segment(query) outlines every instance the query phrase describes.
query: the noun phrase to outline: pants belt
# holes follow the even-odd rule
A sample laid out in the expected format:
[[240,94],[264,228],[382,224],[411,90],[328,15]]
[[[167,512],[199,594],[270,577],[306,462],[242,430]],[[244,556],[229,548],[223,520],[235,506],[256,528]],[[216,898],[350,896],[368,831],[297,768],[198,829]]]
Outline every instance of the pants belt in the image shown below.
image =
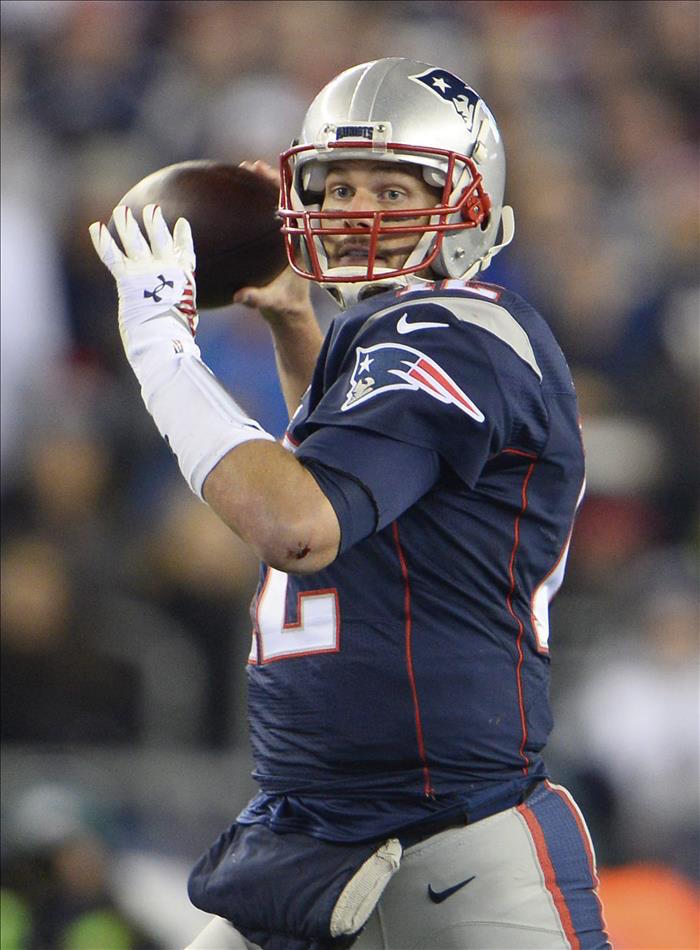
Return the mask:
[[464,827],[525,802],[541,784],[542,779],[535,779],[523,791],[491,802],[469,813],[463,812],[457,815],[452,814],[448,817],[438,818],[433,822],[422,824],[414,833],[409,830],[405,833],[401,832],[397,834],[404,850],[425,840],[443,831],[453,828]]

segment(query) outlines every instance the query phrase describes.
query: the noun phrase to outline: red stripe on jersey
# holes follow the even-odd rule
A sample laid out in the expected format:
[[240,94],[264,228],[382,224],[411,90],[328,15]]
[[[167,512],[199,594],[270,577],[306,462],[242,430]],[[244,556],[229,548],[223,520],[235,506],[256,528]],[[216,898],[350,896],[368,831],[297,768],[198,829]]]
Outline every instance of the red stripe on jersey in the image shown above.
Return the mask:
[[411,592],[407,566],[403,550],[400,541],[397,522],[395,520],[392,525],[392,531],[399,561],[404,587],[405,642],[407,668],[413,703],[419,756],[422,764],[424,781],[423,790],[427,798],[434,795],[425,749],[423,731],[413,665],[411,640],[412,633]]
[[458,403],[466,406],[470,412],[475,414],[481,411],[459,390],[449,376],[439,371],[424,359],[418,362],[415,368],[419,369],[428,374]]
[[499,454],[510,454],[519,456],[531,459],[537,459],[536,453],[524,450],[509,447],[505,447],[507,448],[502,449],[500,453],[496,453],[496,455],[491,457],[494,458]]
[[580,943],[575,931],[568,906],[556,879],[556,875],[542,829],[532,810],[525,804],[517,805],[517,811],[521,814],[527,825],[534,843],[538,860],[544,875],[545,886],[552,896],[561,924],[572,950],[580,950]]
[[[529,466],[522,484],[521,495],[521,509],[515,520],[514,529],[514,541],[509,562],[509,570],[510,587],[506,597],[506,603],[508,611],[519,627],[516,643],[518,655],[516,674],[519,709],[522,733],[522,738],[519,753],[524,762],[522,772],[526,775],[530,764],[529,758],[524,752],[527,741],[527,725],[524,705],[522,685],[522,667],[524,660],[522,641],[525,628],[523,622],[516,614],[513,608],[513,597],[516,585],[515,574],[515,562],[520,540],[520,523],[527,506],[527,487],[537,462],[533,461]],[[515,450],[508,449],[503,451],[513,454],[523,454]]]
[[433,384],[430,378],[426,373],[422,372],[420,364],[415,364],[410,370],[408,374],[410,377],[423,384],[427,388],[439,396],[443,395],[440,388]]

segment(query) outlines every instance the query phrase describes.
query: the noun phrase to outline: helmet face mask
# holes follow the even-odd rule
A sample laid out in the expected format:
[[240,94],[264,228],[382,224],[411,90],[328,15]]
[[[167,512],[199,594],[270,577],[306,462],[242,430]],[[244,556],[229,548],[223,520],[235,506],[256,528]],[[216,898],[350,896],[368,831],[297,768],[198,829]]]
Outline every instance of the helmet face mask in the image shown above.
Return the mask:
[[[295,183],[295,164],[309,165],[308,154],[318,166],[348,159],[353,161],[364,155],[376,161],[378,156],[371,140],[328,142],[327,152],[321,160],[315,145],[294,146],[281,156],[282,201],[279,213],[291,265],[298,274],[321,283],[366,282],[378,277],[385,279],[419,272],[431,266],[441,252],[445,234],[482,226],[488,219],[491,203],[483,188],[482,178],[472,159],[446,150],[389,142],[382,148],[381,161],[418,164],[425,161],[431,183],[443,180],[441,198],[437,204],[422,208],[356,211],[340,210],[321,210],[322,195],[310,193],[307,187],[302,200]],[[338,274],[338,268],[329,269],[322,238],[337,235],[359,235],[369,242],[367,266],[346,269],[354,273]],[[430,238],[426,252],[413,262],[414,253],[409,254],[402,267],[391,269],[376,267],[376,259],[381,240],[395,237],[402,234],[414,235],[417,240],[427,234]],[[452,186],[456,175],[460,181],[468,177],[468,182],[456,191]]]
[[[391,58],[363,64],[341,73],[321,91],[308,110],[299,140],[280,157],[282,186],[279,212],[290,264],[297,273],[330,288],[345,285],[343,295],[375,282],[404,283],[417,276],[466,278],[488,266],[491,257],[513,238],[512,210],[502,205],[505,182],[505,158],[498,128],[485,102],[461,80],[444,69],[405,59]],[[421,167],[424,182],[442,193],[434,206],[383,210],[323,210],[326,176],[331,163],[351,161],[403,163]],[[331,267],[323,238],[336,235],[361,236],[368,249],[367,261],[351,267]],[[412,249],[401,265],[380,266],[381,245],[403,233]]]

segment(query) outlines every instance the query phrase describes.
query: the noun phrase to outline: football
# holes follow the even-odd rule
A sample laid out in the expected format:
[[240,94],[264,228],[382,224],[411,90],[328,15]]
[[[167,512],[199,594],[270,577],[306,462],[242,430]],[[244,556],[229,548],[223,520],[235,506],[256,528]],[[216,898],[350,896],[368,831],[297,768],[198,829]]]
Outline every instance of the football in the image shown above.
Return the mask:
[[[143,231],[141,210],[149,203],[159,203],[167,224],[172,229],[178,217],[185,217],[191,225],[196,256],[197,306],[203,310],[229,305],[234,292],[245,286],[263,286],[280,274],[288,262],[277,216],[278,192],[276,185],[252,171],[235,165],[207,160],[192,160],[168,166],[148,175],[126,193],[119,203],[130,207]],[[111,218],[107,228],[120,245],[114,223]]]

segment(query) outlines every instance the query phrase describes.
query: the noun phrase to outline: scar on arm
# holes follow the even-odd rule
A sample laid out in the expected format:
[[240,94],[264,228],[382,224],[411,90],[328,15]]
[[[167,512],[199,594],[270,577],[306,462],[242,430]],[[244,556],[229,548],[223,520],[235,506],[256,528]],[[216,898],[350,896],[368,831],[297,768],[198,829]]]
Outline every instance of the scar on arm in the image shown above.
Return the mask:
[[307,556],[311,550],[309,545],[302,545],[300,542],[295,550],[289,550],[287,553],[288,557],[300,560]]

